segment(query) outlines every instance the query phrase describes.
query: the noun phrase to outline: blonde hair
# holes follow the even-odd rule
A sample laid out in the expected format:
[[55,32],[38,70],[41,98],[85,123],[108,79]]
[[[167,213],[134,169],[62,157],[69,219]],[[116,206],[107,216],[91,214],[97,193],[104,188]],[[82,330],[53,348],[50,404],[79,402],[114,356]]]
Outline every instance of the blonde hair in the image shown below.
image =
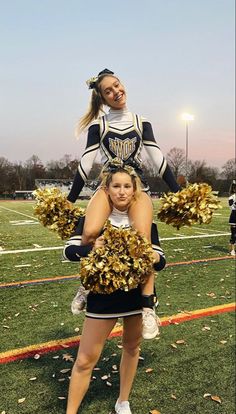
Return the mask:
[[[141,191],[142,186],[141,181],[139,177],[135,172],[133,168],[131,167],[125,167],[127,166],[123,167],[118,167],[117,169],[110,171],[106,171],[101,173],[101,180],[102,178],[101,186],[102,188],[107,189],[111,183],[112,181],[113,176],[117,173],[124,173],[131,177],[132,185],[133,183],[134,193],[132,202],[138,200],[136,199],[140,196],[142,189]],[[131,169],[131,168],[132,168],[132,172]]]
[[100,85],[103,79],[108,76],[113,77],[119,81],[119,79],[115,76],[111,74],[103,74],[99,76],[94,84],[94,88],[93,86],[90,102],[89,107],[87,111],[84,116],[82,116],[76,126],[75,133],[78,138],[79,135],[93,120],[98,118],[100,111],[102,111],[102,108],[106,103],[101,93]]

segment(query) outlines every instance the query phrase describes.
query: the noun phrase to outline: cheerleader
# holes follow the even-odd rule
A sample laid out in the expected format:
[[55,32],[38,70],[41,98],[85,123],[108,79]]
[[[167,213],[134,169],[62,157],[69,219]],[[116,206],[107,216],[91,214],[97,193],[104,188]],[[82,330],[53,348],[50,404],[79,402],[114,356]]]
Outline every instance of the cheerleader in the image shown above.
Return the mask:
[[228,203],[231,210],[229,221],[230,229],[231,230],[230,245],[231,255],[234,256],[236,255],[235,247],[236,241],[236,180],[233,180],[233,181],[230,187]]
[[[142,184],[142,192],[139,198],[131,204],[128,210],[128,214],[131,225],[151,242],[151,230],[153,218],[153,207],[151,198],[149,194],[149,189],[142,171],[141,149],[145,149],[149,158],[156,167],[160,175],[172,192],[176,192],[180,189],[154,137],[151,124],[147,119],[129,111],[126,105],[126,91],[124,86],[111,70],[105,69],[95,77],[86,82],[92,91],[90,107],[87,113],[81,119],[78,130],[81,131],[88,127],[87,145],[84,153],[81,158],[71,190],[68,196],[68,201],[75,202],[79,195],[87,179],[97,153],[100,149],[102,162],[105,166],[115,158],[121,159],[124,164],[132,164],[140,177]],[[88,204],[82,238],[82,244],[87,245],[94,242],[103,227],[105,222],[111,213],[111,207],[106,193],[103,188],[99,188]],[[142,288],[143,311],[147,313],[148,318],[144,318],[148,326],[152,327],[155,322],[149,310],[154,306],[153,298],[154,271]],[[109,113],[100,116],[104,104],[109,108]]]
[[[70,381],[68,401],[66,414],[76,414],[88,389],[93,369],[97,363],[103,349],[105,342],[119,318],[123,318],[123,343],[120,367],[120,392],[115,407],[115,414],[132,414],[129,402],[129,396],[138,365],[139,351],[142,335],[142,298],[140,286],[128,291],[118,289],[109,294],[101,294],[90,291],[88,295],[84,323],[77,358],[73,367]],[[139,188],[139,180],[136,173],[125,167],[108,172],[105,178],[103,184],[112,209],[109,219],[114,227],[130,227],[130,220],[128,214],[128,207],[138,199],[141,192]],[[94,245],[81,245],[81,236],[83,229],[83,218],[81,218],[76,232],[65,245],[64,254],[65,258],[75,261],[88,254],[92,249],[96,249],[104,245],[104,240],[102,235],[96,239]],[[155,269],[160,271],[165,265],[165,258],[162,250],[159,245],[157,231],[154,224],[153,239],[153,247],[156,260]]]

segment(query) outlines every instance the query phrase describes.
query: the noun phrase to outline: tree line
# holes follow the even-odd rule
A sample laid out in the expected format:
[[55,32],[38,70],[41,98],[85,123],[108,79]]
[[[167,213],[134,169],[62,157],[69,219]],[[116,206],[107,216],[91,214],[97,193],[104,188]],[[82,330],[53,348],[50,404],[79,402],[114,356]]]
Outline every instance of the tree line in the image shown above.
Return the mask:
[[[49,161],[44,165],[37,155],[32,155],[29,159],[24,162],[11,162],[4,157],[0,157],[0,195],[11,194],[18,190],[35,190],[35,179],[55,179],[72,180],[76,172],[78,165],[78,159],[73,159],[71,155],[66,154],[61,159]],[[205,161],[199,160],[196,161],[188,160],[187,165],[187,176],[189,182],[206,182],[210,184],[215,191],[219,191],[220,195],[228,193],[229,187],[232,181],[236,176],[235,170],[236,168],[236,160],[233,158],[227,161],[220,169],[208,166]],[[171,169],[176,178],[186,175],[186,162],[184,150],[179,148],[172,148],[168,153],[166,157]],[[167,191],[165,184],[158,176],[158,171],[149,160],[144,160],[144,172],[152,192],[160,192]],[[90,180],[96,179],[101,171],[101,165],[95,162],[89,176]]]

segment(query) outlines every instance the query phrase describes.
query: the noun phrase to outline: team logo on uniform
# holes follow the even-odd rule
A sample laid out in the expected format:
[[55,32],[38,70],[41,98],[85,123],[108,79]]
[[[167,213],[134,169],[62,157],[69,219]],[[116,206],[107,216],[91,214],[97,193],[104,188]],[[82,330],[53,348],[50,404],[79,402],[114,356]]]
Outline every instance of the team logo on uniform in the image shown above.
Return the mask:
[[116,157],[120,158],[123,160],[127,160],[135,151],[135,143],[137,142],[137,138],[135,137],[131,139],[129,138],[124,139],[126,140],[122,140],[118,138],[109,138],[109,148],[111,152],[116,155]]

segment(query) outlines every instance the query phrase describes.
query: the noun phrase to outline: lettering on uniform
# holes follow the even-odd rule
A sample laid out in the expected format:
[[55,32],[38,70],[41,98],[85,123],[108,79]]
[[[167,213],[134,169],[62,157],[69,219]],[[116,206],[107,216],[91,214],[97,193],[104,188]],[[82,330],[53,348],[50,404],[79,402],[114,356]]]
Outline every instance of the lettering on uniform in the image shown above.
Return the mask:
[[135,137],[131,139],[129,138],[124,139],[126,140],[122,140],[118,138],[109,138],[109,148],[112,153],[117,157],[122,159],[123,160],[127,160],[135,151],[135,143],[137,142],[137,138]]

